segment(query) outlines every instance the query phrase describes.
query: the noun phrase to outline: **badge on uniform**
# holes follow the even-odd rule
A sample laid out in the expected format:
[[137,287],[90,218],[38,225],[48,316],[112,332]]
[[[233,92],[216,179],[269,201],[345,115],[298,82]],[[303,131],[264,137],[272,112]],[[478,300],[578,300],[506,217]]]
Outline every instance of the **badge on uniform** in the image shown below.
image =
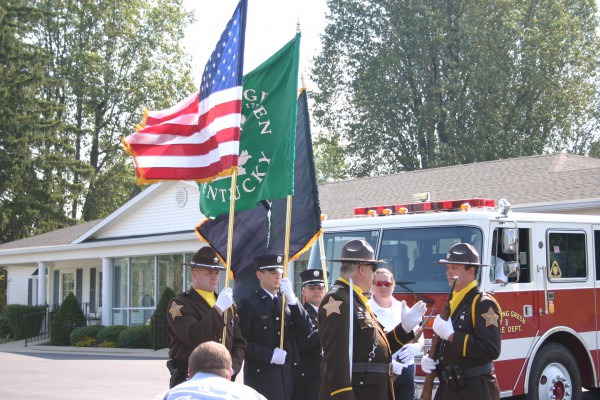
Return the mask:
[[486,323],[486,328],[492,325],[499,327],[498,322],[499,315],[495,313],[493,309],[490,307],[488,311],[480,315],[485,319]]
[[170,313],[173,320],[177,317],[182,317],[181,309],[183,308],[183,305],[179,305],[174,301],[173,301],[169,310],[169,314]]
[[333,297],[330,297],[327,303],[328,304],[323,305],[323,309],[324,309],[326,313],[326,317],[329,317],[331,314],[336,313],[341,315],[340,308],[342,301],[335,300]]

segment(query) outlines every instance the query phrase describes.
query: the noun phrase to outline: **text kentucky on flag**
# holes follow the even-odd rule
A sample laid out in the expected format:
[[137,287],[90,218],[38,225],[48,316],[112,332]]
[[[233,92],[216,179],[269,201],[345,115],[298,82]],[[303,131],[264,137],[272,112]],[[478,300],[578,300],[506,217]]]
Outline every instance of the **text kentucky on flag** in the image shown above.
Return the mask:
[[[286,197],[294,193],[294,170],[298,75],[300,32],[295,37],[271,57],[245,76],[242,104],[242,124],[235,207],[236,211],[256,208],[260,201]],[[231,177],[226,177],[209,183],[200,184],[200,210],[205,217],[212,217],[229,213],[229,205],[231,186]]]
[[[284,197],[270,202],[262,201],[257,208],[235,212],[233,247],[231,267],[235,277],[235,286],[234,291],[237,302],[253,293],[258,283],[252,266],[255,257],[265,254],[284,254],[285,240],[287,201]],[[297,101],[297,119],[295,149],[296,153],[294,173],[295,188],[292,203],[289,255],[289,260],[295,260],[305,251],[309,249],[322,233],[321,228],[321,214],[313,151],[306,91],[303,89]],[[200,239],[208,242],[224,261],[227,249],[228,215],[221,215],[213,219],[207,218],[195,229]],[[245,82],[251,83],[245,77]]]
[[125,149],[134,159],[139,184],[171,180],[190,180],[200,182],[209,182],[219,176],[230,175],[238,164],[241,117],[244,44],[247,6],[247,0],[241,0],[221,36],[205,67],[199,91],[167,110],[145,112],[142,124],[136,128],[136,133],[122,139]]

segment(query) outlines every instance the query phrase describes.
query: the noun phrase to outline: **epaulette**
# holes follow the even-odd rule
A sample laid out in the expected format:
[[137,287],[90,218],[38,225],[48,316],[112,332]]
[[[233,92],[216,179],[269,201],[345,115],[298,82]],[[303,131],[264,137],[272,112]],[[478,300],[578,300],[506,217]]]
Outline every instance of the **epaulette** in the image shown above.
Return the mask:
[[475,310],[476,304],[481,296],[481,300],[485,300],[487,299],[491,300],[495,303],[498,308],[500,317],[500,324],[502,321],[502,312],[501,308],[499,304],[494,297],[486,292],[480,291],[474,298],[472,302],[471,312],[472,316],[472,323],[474,328],[475,326]]

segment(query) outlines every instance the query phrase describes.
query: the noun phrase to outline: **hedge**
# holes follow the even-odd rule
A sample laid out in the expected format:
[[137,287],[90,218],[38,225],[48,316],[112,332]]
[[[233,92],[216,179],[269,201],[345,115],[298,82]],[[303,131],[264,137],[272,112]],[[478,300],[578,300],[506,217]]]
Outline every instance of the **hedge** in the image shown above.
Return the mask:
[[121,332],[117,343],[119,348],[150,348],[149,335],[149,326],[145,325],[138,325],[129,327]]
[[119,325],[113,325],[111,326],[107,326],[100,330],[97,335],[96,340],[97,344],[101,347],[103,347],[102,344],[106,342],[114,343],[117,344],[120,333],[126,329],[127,329],[127,326]]
[[97,336],[100,330],[101,330],[105,327],[101,325],[89,325],[85,326],[76,328],[71,332],[70,337],[70,342],[71,346],[76,346],[80,342],[81,342],[86,338],[94,339],[94,342],[87,342],[91,345],[96,345]]
[[50,336],[51,338],[51,343],[55,345],[64,345],[66,346],[70,344],[70,335],[73,330],[78,327],[85,326],[86,322],[85,316],[73,293],[69,293],[61,305],[51,324]]
[[[25,325],[23,316],[27,314],[40,313],[45,312],[48,308],[45,306],[34,306],[15,304],[10,304],[5,307],[6,314],[4,314],[7,319],[8,324],[10,328],[10,333],[15,340],[20,340],[25,338]],[[44,319],[45,318],[36,318],[32,321],[36,324],[31,327],[31,332],[39,332]]]

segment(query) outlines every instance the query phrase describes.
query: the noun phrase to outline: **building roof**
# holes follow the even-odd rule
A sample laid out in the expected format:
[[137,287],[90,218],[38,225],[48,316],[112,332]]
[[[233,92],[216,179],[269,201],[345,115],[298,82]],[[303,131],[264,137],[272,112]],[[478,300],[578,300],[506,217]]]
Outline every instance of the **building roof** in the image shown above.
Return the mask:
[[50,246],[54,246],[70,244],[83,234],[101,222],[102,219],[95,220],[64,228],[38,235],[2,244],[0,244],[0,251],[5,250],[21,248],[43,247]]
[[322,212],[330,219],[351,218],[355,207],[395,204],[412,202],[414,193],[430,192],[432,201],[479,197],[496,199],[505,198],[514,206],[540,203],[565,202],[586,199],[600,199],[600,159],[564,153],[543,155],[507,159],[400,173],[391,175],[322,184],[319,189]]
[[[507,159],[400,173],[391,175],[321,184],[319,188],[322,212],[330,219],[353,218],[354,207],[384,205],[412,202],[414,193],[430,192],[432,201],[482,197],[495,199],[506,198],[516,209],[519,205],[554,204],[564,202],[574,203],[592,199],[600,205],[600,159],[563,153]],[[147,199],[170,186],[161,184],[163,189],[153,186],[131,200],[108,217],[12,242],[0,244],[0,251],[14,249],[65,245],[90,240],[98,229],[114,221],[125,213],[133,212],[142,199]]]

